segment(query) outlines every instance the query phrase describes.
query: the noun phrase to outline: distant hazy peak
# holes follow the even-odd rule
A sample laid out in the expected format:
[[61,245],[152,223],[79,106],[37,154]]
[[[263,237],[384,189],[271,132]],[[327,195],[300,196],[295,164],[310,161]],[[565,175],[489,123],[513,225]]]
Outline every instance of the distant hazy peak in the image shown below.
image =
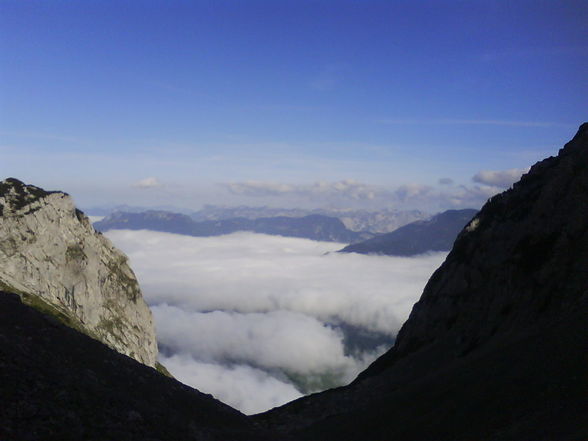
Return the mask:
[[426,220],[418,220],[403,226],[393,231],[361,242],[355,243],[343,248],[340,252],[351,252],[363,254],[378,254],[404,256],[410,256],[429,252],[446,251],[450,250],[458,234],[478,211],[474,209],[464,209],[460,210],[449,210],[437,214]]

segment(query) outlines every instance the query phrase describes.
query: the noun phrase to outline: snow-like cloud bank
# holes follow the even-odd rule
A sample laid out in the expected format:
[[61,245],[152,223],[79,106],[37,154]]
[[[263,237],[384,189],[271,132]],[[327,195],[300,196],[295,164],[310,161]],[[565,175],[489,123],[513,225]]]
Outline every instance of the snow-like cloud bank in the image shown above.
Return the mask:
[[481,184],[503,188],[507,188],[520,179],[523,174],[528,172],[529,168],[523,169],[519,169],[515,168],[513,169],[499,171],[487,170],[478,172],[472,179],[473,181]]
[[502,191],[519,178],[527,170],[513,169],[504,171],[481,171],[472,178],[473,184],[461,185],[453,185],[455,181],[449,177],[440,178],[437,186],[418,183],[410,183],[394,186],[373,185],[348,179],[334,182],[316,182],[312,184],[294,184],[278,182],[249,181],[220,184],[220,188],[234,196],[249,198],[262,198],[278,205],[290,205],[296,201],[301,207],[309,202],[331,207],[361,207],[365,208],[398,207],[405,209],[424,208],[429,211],[444,210],[451,208],[480,208],[488,198]]
[[361,183],[351,179],[347,179],[335,182],[327,182],[321,181],[310,184],[290,184],[275,182],[252,181],[228,183],[223,185],[231,194],[261,197],[284,195],[289,195],[302,196],[312,198],[338,198],[352,200],[372,200],[388,191],[377,186]]
[[350,352],[346,339],[350,329],[378,336],[389,345],[421,293],[428,278],[445,257],[445,252],[409,258],[332,253],[345,245],[292,238],[245,233],[209,238],[201,238],[146,231],[108,231],[107,236],[128,255],[154,313],[163,362],[179,379],[248,413],[262,411],[300,396],[301,392],[335,386],[351,380],[386,348],[374,345]]
[[[173,352],[191,353],[205,361],[212,362],[222,360],[233,363],[246,363],[269,369],[286,367],[293,372],[302,373],[319,373],[346,365],[351,360],[345,356],[340,334],[332,328],[325,325],[315,318],[304,314],[281,310],[262,313],[243,313],[216,311],[203,313],[186,311],[174,306],[163,304],[154,307],[154,313],[158,322],[167,323],[161,330],[158,338]],[[184,339],[176,340],[177,335],[185,335]]]
[[194,359],[188,355],[181,354],[169,357],[161,356],[161,361],[178,380],[195,387],[204,392],[212,394],[217,399],[238,409],[246,414],[252,414],[273,408],[303,396],[292,384],[278,379],[262,370],[243,365],[225,366],[221,364],[202,362]]
[[160,187],[162,185],[160,181],[157,178],[153,177],[147,177],[133,184],[133,187],[145,189],[152,188]]

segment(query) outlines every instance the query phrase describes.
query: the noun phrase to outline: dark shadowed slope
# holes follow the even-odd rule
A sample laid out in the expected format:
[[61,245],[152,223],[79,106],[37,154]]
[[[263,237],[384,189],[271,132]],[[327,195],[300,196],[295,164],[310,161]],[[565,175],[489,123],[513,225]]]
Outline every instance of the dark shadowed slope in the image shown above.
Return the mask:
[[267,426],[310,440],[534,440],[586,440],[588,436],[588,125],[584,124],[574,138],[558,155],[537,163],[513,188],[491,199],[460,234],[445,262],[433,275],[390,351],[376,361],[349,386],[304,398],[256,417]]
[[430,219],[413,222],[392,232],[377,236],[368,240],[350,245],[339,251],[348,253],[352,252],[364,254],[378,254],[404,256],[410,256],[432,251],[449,251],[459,233],[478,211],[473,209],[464,209],[462,210],[450,210],[437,214]]
[[98,342],[21,303],[18,296],[0,291],[0,439],[24,441],[33,440],[118,440],[220,440],[275,440],[275,437],[263,435],[244,415],[212,398],[161,374],[156,371],[112,350]]

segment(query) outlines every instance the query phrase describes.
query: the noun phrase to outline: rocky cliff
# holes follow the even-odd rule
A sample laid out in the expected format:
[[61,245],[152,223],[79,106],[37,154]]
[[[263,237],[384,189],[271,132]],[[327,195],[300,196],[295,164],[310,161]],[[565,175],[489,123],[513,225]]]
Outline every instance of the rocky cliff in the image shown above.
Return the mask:
[[63,192],[49,192],[10,178],[0,182],[0,288],[20,295],[24,302],[57,316],[63,321],[122,353],[150,366],[155,366],[157,357],[157,346],[151,312],[143,299],[138,283],[128,264],[126,256],[115,248],[108,239],[95,231],[86,216],[74,206],[72,199]]
[[256,417],[258,421],[271,428],[308,440],[494,440],[588,440],[588,254],[588,126],[587,122],[556,157],[551,157],[536,164],[509,190],[492,198],[461,232],[445,262],[433,275],[398,335],[394,347],[376,361],[349,386],[306,397]]

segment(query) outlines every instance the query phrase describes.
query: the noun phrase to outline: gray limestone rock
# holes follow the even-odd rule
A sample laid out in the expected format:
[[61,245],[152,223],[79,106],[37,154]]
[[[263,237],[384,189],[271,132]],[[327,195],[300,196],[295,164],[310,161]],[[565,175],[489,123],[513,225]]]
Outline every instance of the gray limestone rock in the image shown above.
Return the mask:
[[10,178],[0,182],[0,288],[19,294],[25,302],[47,312],[116,350],[150,366],[155,366],[158,352],[152,315],[142,296],[139,285],[125,255],[114,247],[109,240],[94,230],[86,216],[75,208],[73,201],[67,194],[60,192],[48,192],[31,185],[26,185],[16,179]]

